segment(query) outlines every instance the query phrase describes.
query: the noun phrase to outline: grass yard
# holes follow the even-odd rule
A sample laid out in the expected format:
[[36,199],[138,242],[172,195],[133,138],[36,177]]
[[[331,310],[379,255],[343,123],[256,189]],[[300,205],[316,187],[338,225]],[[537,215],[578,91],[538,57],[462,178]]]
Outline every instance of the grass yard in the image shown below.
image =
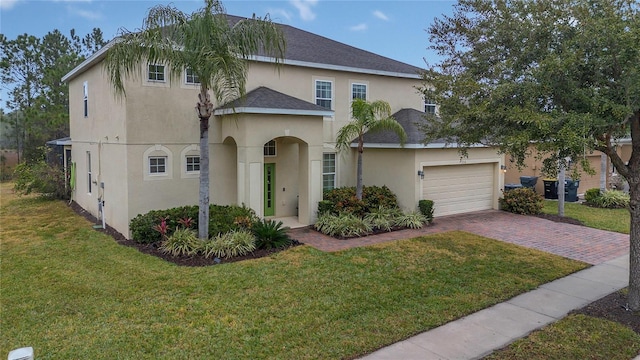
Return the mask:
[[47,201],[32,197],[13,200],[7,184],[2,184],[0,215],[1,242],[0,283],[0,357],[17,347],[34,346],[36,359],[107,359],[126,358],[149,359],[269,358],[276,359],[330,359],[353,358],[502,301],[551,280],[585,268],[585,264],[461,232],[451,232],[327,254],[304,245],[266,258],[200,268],[179,267],[131,248],[118,245],[110,238],[93,230],[90,223],[74,213],[62,202]]
[[564,319],[531,334],[526,338],[518,340],[507,348],[496,352],[485,358],[487,360],[572,359],[589,359],[630,360],[640,353],[640,335],[629,328],[617,323],[603,319],[580,315],[570,315]]
[[[586,226],[598,229],[628,234],[630,230],[630,215],[628,209],[604,209],[591,207],[577,203],[573,203],[565,202],[565,216],[573,218],[582,221]],[[550,214],[558,214],[558,201],[545,200],[543,213]]]

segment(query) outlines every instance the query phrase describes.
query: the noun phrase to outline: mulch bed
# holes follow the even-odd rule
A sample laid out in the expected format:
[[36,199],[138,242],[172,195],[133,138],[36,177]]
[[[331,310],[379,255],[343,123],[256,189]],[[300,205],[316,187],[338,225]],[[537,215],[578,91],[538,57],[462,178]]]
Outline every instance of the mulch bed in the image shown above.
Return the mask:
[[594,317],[601,318],[620,323],[629,327],[637,333],[640,334],[640,312],[634,312],[627,309],[627,296],[620,291],[619,291],[594,302],[580,309],[573,311],[572,314],[582,314]]

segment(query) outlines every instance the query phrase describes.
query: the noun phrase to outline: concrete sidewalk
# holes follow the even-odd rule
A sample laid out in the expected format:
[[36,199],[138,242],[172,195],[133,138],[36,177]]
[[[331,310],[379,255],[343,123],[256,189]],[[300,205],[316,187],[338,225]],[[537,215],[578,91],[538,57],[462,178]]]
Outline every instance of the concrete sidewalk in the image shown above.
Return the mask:
[[[431,359],[479,359],[544,326],[563,318],[571,311],[582,307],[609,294],[628,286],[629,266],[629,255],[627,254],[546,284],[535,290],[525,293],[499,304],[381,349],[363,358],[368,360],[399,359],[407,360],[416,359],[426,360]],[[640,360],[640,356],[635,359]]]

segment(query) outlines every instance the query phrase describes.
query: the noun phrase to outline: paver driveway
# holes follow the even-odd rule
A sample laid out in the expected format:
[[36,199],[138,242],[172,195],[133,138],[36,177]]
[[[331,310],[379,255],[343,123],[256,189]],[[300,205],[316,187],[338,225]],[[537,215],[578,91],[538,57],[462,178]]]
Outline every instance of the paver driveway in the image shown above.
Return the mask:
[[498,240],[536,249],[592,264],[599,264],[623,255],[629,252],[629,235],[589,228],[588,227],[555,222],[537,217],[518,215],[502,211],[491,210],[436,218],[431,225],[418,230],[405,230],[346,240],[338,240],[324,235],[309,228],[294,229],[289,232],[291,237],[323,251],[337,251],[355,247],[365,246],[387,241],[410,238],[423,235],[455,230],[461,230]]

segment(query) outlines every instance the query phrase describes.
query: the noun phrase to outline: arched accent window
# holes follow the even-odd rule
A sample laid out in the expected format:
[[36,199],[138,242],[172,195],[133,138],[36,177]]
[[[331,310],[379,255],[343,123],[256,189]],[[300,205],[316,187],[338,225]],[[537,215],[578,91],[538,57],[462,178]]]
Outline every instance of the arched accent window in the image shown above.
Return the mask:
[[180,158],[181,164],[181,178],[199,178],[200,170],[200,149],[199,145],[193,144],[185,147],[181,152]]
[[144,151],[143,158],[143,167],[144,165],[143,173],[144,180],[161,180],[173,178],[173,164],[172,153],[167,147],[157,144]]

